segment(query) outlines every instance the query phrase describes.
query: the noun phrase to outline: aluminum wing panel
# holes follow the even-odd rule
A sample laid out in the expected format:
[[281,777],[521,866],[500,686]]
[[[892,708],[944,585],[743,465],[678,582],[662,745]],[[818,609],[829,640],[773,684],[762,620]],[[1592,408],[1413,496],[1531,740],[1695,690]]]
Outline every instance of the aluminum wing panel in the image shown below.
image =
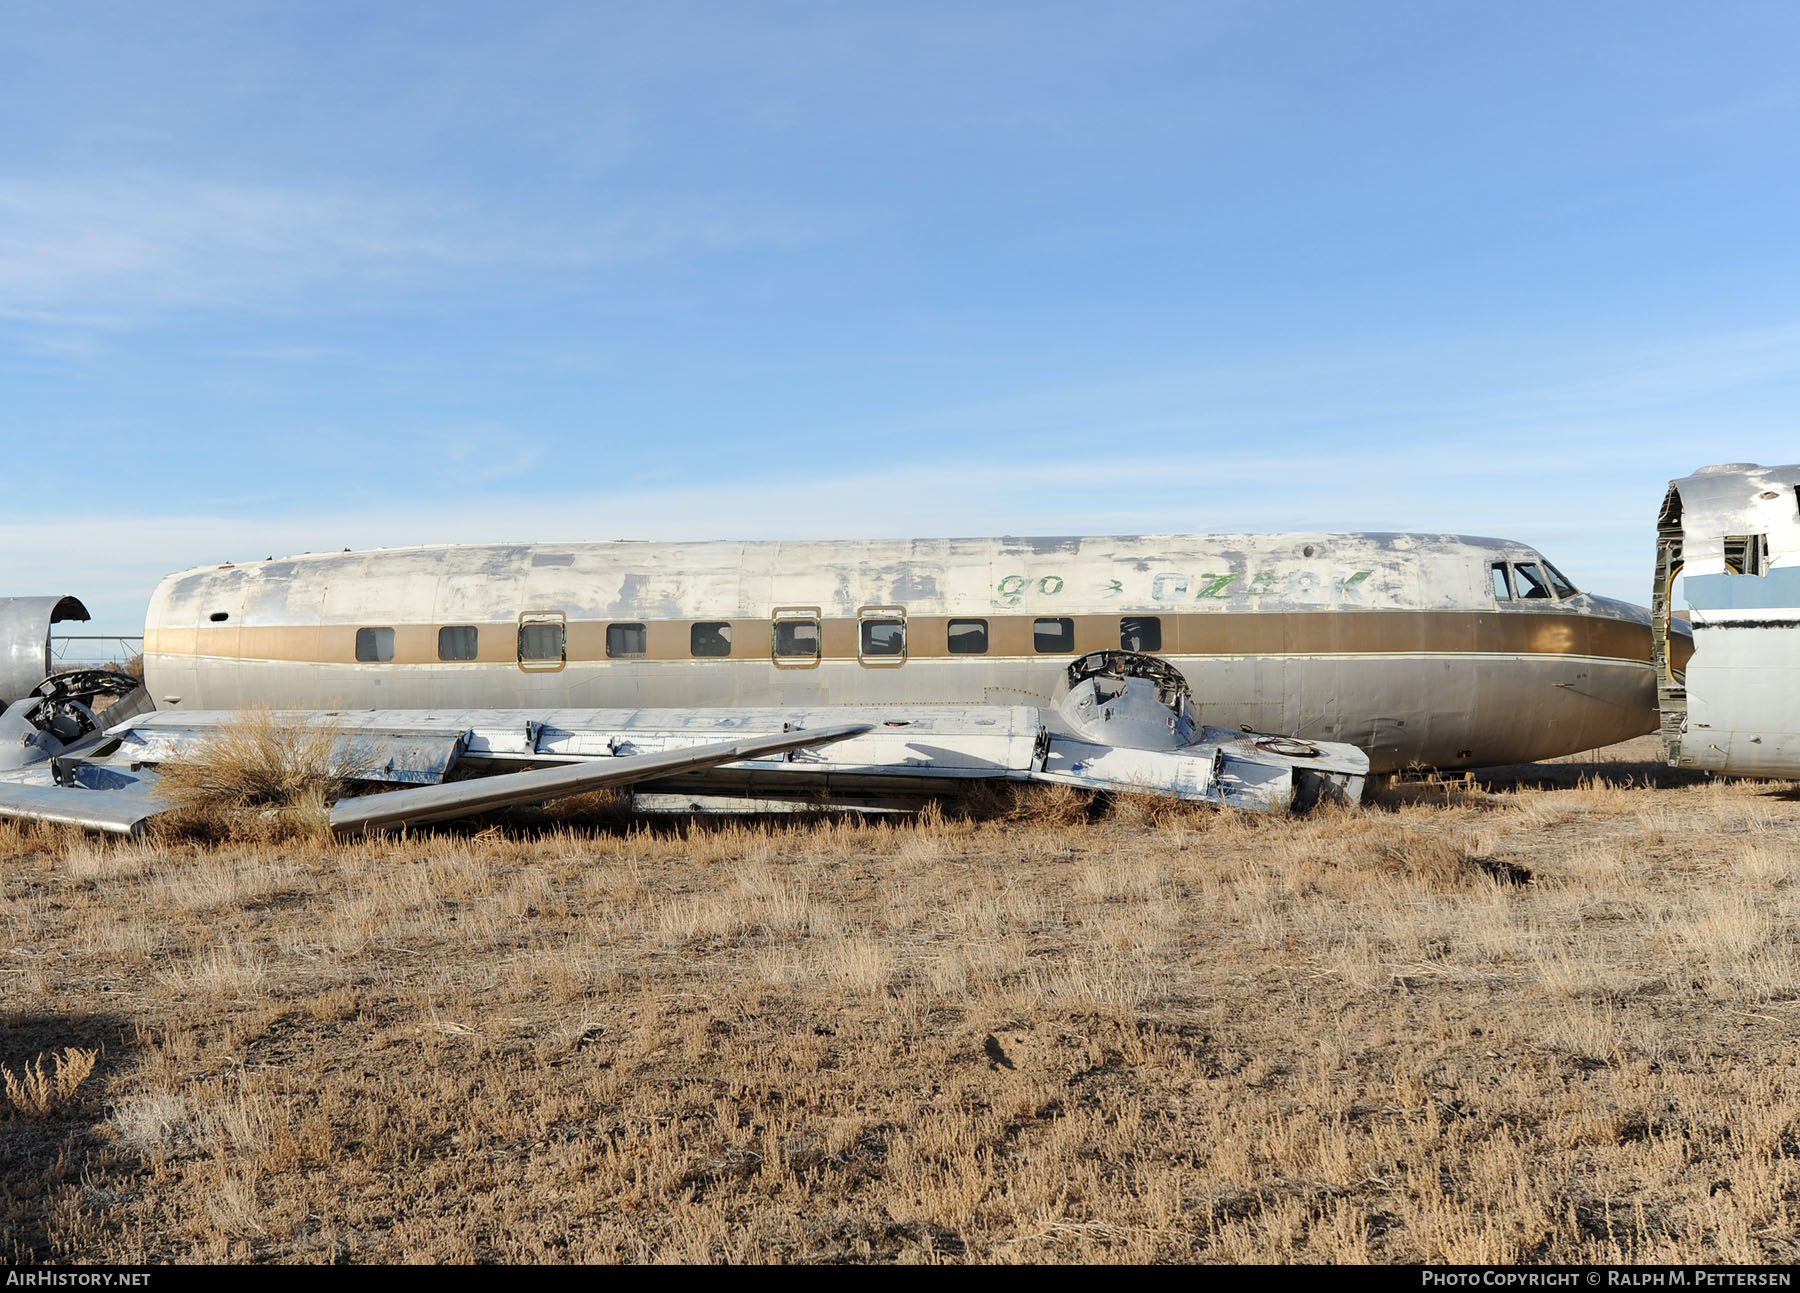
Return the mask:
[[58,782],[49,764],[0,777],[0,817],[66,824],[105,833],[131,834],[145,821],[171,807],[156,791],[157,774],[146,769],[134,772],[80,764],[65,782]]
[[[433,727],[406,722],[389,725],[345,725],[332,718],[295,715],[294,720],[336,732],[336,738],[328,762],[349,779],[405,785],[431,785],[442,781],[462,754],[467,731],[448,725]],[[143,716],[111,729],[110,735],[120,740],[118,751],[110,757],[113,762],[157,764],[181,761],[192,756],[236,717],[223,712],[186,714],[171,712]]]
[[[1044,717],[1034,707],[804,708],[464,710],[379,710],[273,715],[278,723],[298,722],[329,726],[346,742],[364,744],[384,756],[365,765],[379,769],[394,757],[395,772],[365,779],[425,784],[442,778],[424,775],[434,766],[424,752],[441,755],[448,740],[462,743],[446,767],[462,762],[495,769],[686,750],[723,741],[767,738],[859,722],[868,729],[850,740],[786,756],[751,760],[749,766],[882,776],[915,776],[926,771],[952,779],[1029,773]],[[140,762],[174,761],[221,729],[242,720],[230,711],[173,711],[144,716],[110,732],[123,741],[119,758]]]
[[339,834],[432,822],[522,804],[538,803],[556,798],[749,759],[765,758],[852,738],[868,730],[866,725],[841,725],[772,737],[724,742],[665,752],[590,759],[579,763],[342,800],[331,811],[331,826]]

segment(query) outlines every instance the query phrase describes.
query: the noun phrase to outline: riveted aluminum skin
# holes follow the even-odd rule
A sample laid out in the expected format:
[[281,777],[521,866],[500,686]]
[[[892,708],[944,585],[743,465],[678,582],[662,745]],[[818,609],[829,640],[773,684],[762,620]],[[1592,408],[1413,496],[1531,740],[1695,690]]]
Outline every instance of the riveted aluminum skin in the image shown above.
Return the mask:
[[50,635],[53,624],[70,620],[86,621],[91,617],[78,598],[66,595],[58,597],[24,597],[0,598],[0,705],[8,705],[28,695],[50,673],[51,661]]
[[[1710,466],[1670,483],[1660,511],[1654,604],[1661,726],[1669,760],[1673,765],[1741,775],[1791,777],[1800,774],[1800,467],[1729,463]],[[1673,603],[1676,578],[1682,581],[1692,627],[1692,654],[1683,667],[1673,648],[1680,628]]]

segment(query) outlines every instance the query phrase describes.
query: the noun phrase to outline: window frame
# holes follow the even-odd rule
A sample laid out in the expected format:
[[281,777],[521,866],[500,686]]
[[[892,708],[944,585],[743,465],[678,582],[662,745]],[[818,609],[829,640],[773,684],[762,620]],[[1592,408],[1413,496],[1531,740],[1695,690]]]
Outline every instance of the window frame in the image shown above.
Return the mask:
[[1768,542],[1766,534],[1723,535],[1724,572],[1729,575],[1759,577],[1766,573],[1768,566]]
[[[821,608],[817,606],[783,606],[772,609],[770,619],[770,657],[775,667],[786,669],[808,669],[818,667],[823,657],[823,628]],[[778,652],[781,625],[811,622],[815,633],[815,650],[810,656],[784,655]]]
[[[1075,653],[1076,638],[1074,617],[1034,617],[1032,632],[1033,654],[1038,655],[1054,655]],[[1051,648],[1046,648],[1040,645],[1041,630],[1040,626],[1045,624],[1054,624],[1066,626],[1066,637],[1068,645]]]
[[[1517,601],[1543,604],[1557,601],[1553,586],[1537,561],[1523,560],[1510,563],[1514,589]],[[1526,572],[1533,569],[1537,571],[1536,586],[1542,589],[1541,594],[1521,593],[1522,586],[1532,583],[1532,575]]]
[[[1121,616],[1119,622],[1120,650],[1141,654],[1155,654],[1163,651],[1163,638],[1162,617],[1151,615],[1139,615],[1135,616]],[[1154,626],[1155,641],[1153,645],[1141,646],[1130,646],[1126,644],[1127,623],[1146,624]]]
[[[515,643],[518,667],[524,672],[545,673],[560,672],[568,664],[568,638],[566,613],[559,611],[535,611],[521,613],[518,619],[517,635]],[[561,654],[559,658],[527,659],[524,654],[524,636],[527,628],[554,624],[559,630]]]
[[[729,620],[723,621],[695,621],[690,624],[690,659],[722,659],[732,656],[734,644],[733,622]],[[700,652],[696,646],[696,634],[702,629],[722,629],[724,651]]]
[[[448,663],[469,663],[479,659],[480,639],[479,625],[445,625],[439,627],[437,641],[437,661]],[[467,631],[471,636],[471,650],[469,655],[445,655],[445,633]]]
[[[647,624],[643,622],[611,622],[606,625],[604,640],[604,647],[606,658],[632,660],[648,657],[648,633]],[[635,651],[614,651],[614,629],[623,630],[637,630],[641,647]]]
[[[867,605],[857,609],[857,648],[859,662],[867,668],[896,668],[905,664],[909,654],[908,627],[905,607],[896,605]],[[900,631],[900,650],[893,654],[870,652],[867,648],[869,626],[878,623],[898,624]]]
[[[357,628],[354,641],[353,654],[355,662],[362,664],[386,664],[395,662],[396,648],[396,630],[390,626],[363,626]],[[364,655],[364,641],[370,642],[373,654]],[[381,654],[381,646],[385,643],[386,655]]]
[[[990,653],[992,637],[990,622],[985,618],[949,618],[946,623],[946,654],[954,656],[982,656]],[[980,648],[976,650],[958,650],[955,644],[957,639],[954,630],[960,625],[980,625]]]
[[1563,600],[1573,596],[1579,595],[1580,591],[1562,572],[1546,559],[1542,559],[1539,564],[1551,581],[1551,587],[1558,600]]

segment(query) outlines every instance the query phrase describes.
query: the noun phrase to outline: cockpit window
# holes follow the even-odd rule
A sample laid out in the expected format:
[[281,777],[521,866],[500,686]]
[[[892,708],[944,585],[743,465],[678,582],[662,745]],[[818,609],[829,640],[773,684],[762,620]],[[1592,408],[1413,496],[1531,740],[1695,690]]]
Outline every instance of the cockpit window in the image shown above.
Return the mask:
[[1512,601],[1512,592],[1508,577],[1506,564],[1502,563],[1494,563],[1491,567],[1491,572],[1494,596],[1497,601]]
[[1515,585],[1520,599],[1535,599],[1548,600],[1552,598],[1549,584],[1539,567],[1534,563],[1514,563],[1513,571]]
[[1556,594],[1560,599],[1576,595],[1578,591],[1566,577],[1553,565],[1546,561],[1542,565],[1548,574]]

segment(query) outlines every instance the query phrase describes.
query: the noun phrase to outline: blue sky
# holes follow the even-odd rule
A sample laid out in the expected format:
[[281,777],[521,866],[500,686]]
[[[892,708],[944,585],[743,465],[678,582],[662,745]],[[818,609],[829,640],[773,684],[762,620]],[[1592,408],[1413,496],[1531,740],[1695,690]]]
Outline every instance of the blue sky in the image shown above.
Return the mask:
[[1533,541],[1585,587],[1644,601],[1663,483],[1711,460],[1796,461],[1800,374],[1800,8],[1790,4],[1430,4],[352,4],[8,5],[0,61],[0,594],[82,593],[109,631],[134,628],[157,576],[193,564],[332,548],[500,538],[676,538],[1322,529],[1448,530]]

